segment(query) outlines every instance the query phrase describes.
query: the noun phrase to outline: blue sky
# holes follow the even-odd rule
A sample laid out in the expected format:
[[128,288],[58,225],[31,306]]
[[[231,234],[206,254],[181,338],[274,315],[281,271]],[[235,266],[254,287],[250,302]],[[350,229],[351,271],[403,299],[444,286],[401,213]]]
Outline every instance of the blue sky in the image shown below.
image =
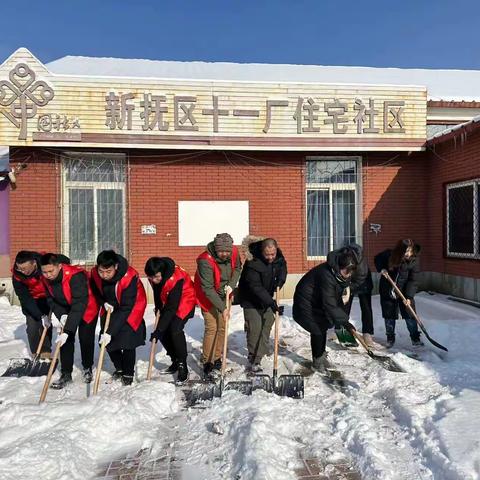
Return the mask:
[[27,47],[44,63],[66,55],[76,55],[158,59],[335,65],[350,65],[438,68],[480,69],[478,33],[480,26],[480,1],[468,0],[374,0],[191,0],[187,1],[119,0],[54,0],[34,1],[26,0],[22,2],[2,2],[2,25],[0,45],[0,57],[2,61],[20,46]]

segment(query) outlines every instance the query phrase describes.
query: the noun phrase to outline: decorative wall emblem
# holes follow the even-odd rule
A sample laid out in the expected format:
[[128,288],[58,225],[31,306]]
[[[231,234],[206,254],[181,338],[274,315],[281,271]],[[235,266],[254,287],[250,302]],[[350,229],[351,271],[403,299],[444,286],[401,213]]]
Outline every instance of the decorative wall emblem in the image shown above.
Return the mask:
[[0,80],[0,105],[4,107],[10,107],[9,111],[2,109],[0,111],[15,127],[20,129],[18,140],[27,140],[27,120],[34,117],[37,112],[37,107],[42,107],[48,104],[54,97],[54,91],[44,80],[36,80],[35,72],[25,63],[19,63],[10,71],[9,76],[10,81],[6,80]]

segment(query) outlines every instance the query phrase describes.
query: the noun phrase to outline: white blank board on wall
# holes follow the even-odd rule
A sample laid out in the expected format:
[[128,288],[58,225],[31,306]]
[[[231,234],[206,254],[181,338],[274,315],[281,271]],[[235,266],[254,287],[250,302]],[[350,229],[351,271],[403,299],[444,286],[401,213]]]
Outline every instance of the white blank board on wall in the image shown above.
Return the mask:
[[212,240],[216,234],[226,232],[232,236],[236,245],[240,244],[245,236],[249,234],[249,201],[178,201],[179,237],[179,246],[205,246]]

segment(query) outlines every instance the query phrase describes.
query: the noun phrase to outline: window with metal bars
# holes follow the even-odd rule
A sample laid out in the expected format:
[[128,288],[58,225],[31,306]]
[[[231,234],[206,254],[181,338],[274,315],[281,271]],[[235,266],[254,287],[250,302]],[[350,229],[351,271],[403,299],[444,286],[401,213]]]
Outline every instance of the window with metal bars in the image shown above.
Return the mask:
[[72,263],[93,264],[99,252],[105,249],[112,249],[121,254],[125,252],[125,219],[126,159],[124,154],[63,152],[62,156],[63,174],[63,252],[71,258]]
[[307,157],[306,167],[307,255],[309,259],[322,259],[326,257],[329,251],[340,247],[348,243],[358,242],[358,224],[360,216],[359,209],[359,181],[360,157]]
[[463,258],[480,258],[480,236],[479,232],[480,228],[479,212],[480,208],[480,179],[446,185],[446,191],[447,207],[446,212],[447,216],[446,220],[447,228],[447,255],[452,257]]

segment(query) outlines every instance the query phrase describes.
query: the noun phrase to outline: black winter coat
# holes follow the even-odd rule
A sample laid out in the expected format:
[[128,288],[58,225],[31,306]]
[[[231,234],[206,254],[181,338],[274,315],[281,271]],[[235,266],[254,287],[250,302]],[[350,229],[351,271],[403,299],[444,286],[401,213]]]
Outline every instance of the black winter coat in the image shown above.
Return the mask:
[[323,263],[313,268],[302,277],[295,290],[293,302],[293,317],[295,321],[312,334],[320,335],[333,325],[337,328],[346,325],[349,320],[348,306],[343,303],[342,296],[344,289],[351,285],[347,281],[340,279],[328,263]]
[[[135,304],[137,296],[137,277],[133,278],[128,286],[123,290],[121,298],[121,304],[119,304],[116,297],[115,288],[116,283],[125,275],[128,267],[128,263],[126,259],[119,255],[119,264],[118,269],[111,281],[102,280],[103,295],[101,295],[93,280],[91,282],[91,288],[99,299],[101,305],[106,302],[113,306],[114,310],[111,315],[110,324],[108,332],[112,337],[110,342],[107,346],[107,352],[126,349],[132,349],[145,344],[146,327],[143,319],[137,331],[133,330],[127,320]],[[101,318],[102,331],[103,331],[105,316]]]
[[242,308],[252,308],[261,310],[265,310],[274,305],[274,295],[277,288],[282,288],[285,283],[287,276],[287,263],[280,249],[277,249],[277,255],[275,259],[272,263],[268,263],[263,257],[261,249],[261,241],[250,244],[249,249],[253,257],[252,259],[245,262],[240,278],[238,288],[239,301]]
[[[14,265],[13,269],[15,276],[12,275],[12,283],[16,294],[19,300],[24,315],[33,317],[37,321],[41,320],[42,315],[48,315],[50,308],[47,301],[47,297],[43,298],[34,299],[31,294],[26,284],[16,279],[15,277],[16,276],[21,279],[27,279],[32,278],[41,279],[42,275],[40,263],[41,254],[37,252],[34,252],[34,258],[37,268],[31,275],[27,276],[17,270]],[[70,259],[62,254],[56,254],[62,263],[70,264]]]
[[[418,276],[420,269],[419,260],[418,256],[413,258],[409,261],[403,261],[398,268],[390,269],[389,266],[389,261],[392,251],[393,250],[386,250],[376,255],[374,260],[377,271],[380,272],[384,269],[387,270],[390,276],[396,283],[399,288],[407,299],[413,299],[417,291],[418,285]],[[388,280],[385,277],[381,276],[379,284],[379,293],[382,299],[390,299],[395,300],[396,296],[392,294],[392,287]]]

